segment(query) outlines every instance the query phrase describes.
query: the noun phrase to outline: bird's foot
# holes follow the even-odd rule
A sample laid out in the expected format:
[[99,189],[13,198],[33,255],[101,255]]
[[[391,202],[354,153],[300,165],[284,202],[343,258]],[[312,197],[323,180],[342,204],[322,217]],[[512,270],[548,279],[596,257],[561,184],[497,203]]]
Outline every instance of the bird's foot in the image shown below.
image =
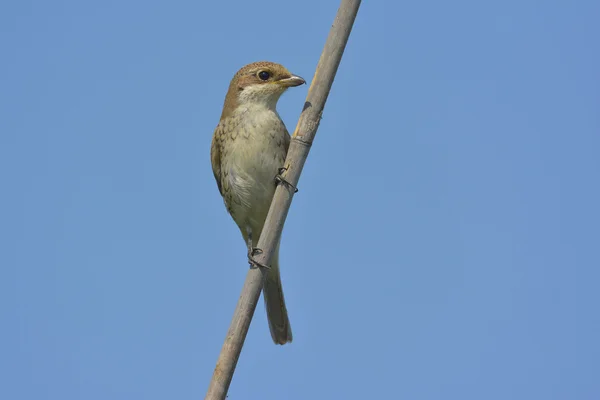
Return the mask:
[[254,258],[254,256],[262,253],[263,251],[262,249],[254,247],[250,247],[248,253],[248,261],[252,269],[253,268],[261,268],[270,269],[270,266],[265,265],[256,261]]
[[296,194],[299,191],[297,187],[291,184],[289,181],[285,180],[282,175],[287,169],[286,167],[282,167],[278,169],[278,173],[275,178],[276,183],[280,183],[289,188],[292,188]]

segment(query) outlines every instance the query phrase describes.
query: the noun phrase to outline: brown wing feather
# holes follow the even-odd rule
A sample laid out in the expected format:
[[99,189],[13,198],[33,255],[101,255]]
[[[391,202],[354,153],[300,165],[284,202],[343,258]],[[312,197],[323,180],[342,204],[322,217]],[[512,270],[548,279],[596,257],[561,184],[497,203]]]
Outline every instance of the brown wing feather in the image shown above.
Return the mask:
[[223,195],[222,185],[221,180],[221,148],[223,137],[223,129],[220,123],[216,128],[212,138],[211,149],[211,162],[214,176],[220,193]]
[[287,158],[287,153],[288,153],[291,140],[291,137],[284,125],[285,133],[284,138],[284,142],[285,154]]

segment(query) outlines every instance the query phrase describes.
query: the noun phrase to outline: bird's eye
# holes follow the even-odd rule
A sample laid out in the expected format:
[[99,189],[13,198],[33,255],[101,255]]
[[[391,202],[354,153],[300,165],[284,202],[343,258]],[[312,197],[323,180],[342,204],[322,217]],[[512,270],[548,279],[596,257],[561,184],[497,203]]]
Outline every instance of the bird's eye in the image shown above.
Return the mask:
[[258,74],[259,79],[263,80],[264,81],[268,80],[271,76],[271,74],[267,71],[260,71]]

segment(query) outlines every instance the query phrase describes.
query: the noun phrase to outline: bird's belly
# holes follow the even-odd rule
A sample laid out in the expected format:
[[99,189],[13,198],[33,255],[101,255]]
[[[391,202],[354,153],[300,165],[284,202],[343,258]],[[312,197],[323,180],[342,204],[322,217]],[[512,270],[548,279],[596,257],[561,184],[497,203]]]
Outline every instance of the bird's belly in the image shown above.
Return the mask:
[[229,154],[223,166],[226,173],[227,184],[230,194],[230,198],[225,200],[232,216],[243,231],[247,225],[255,231],[261,231],[272,200],[276,186],[275,177],[285,161],[286,149],[280,145],[281,141],[277,141],[269,135],[261,135],[260,137],[238,138],[233,145]]

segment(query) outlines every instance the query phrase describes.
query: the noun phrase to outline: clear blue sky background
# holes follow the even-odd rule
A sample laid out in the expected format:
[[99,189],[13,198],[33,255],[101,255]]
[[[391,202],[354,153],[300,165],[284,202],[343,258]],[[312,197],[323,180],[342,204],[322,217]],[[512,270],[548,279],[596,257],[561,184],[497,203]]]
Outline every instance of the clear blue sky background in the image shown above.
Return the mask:
[[[361,8],[285,228],[280,261],[295,341],[283,347],[272,345],[261,300],[230,390],[229,399],[600,399],[600,271],[600,58],[598,1],[434,1],[366,1]],[[335,1],[39,1],[3,2],[0,6],[0,398],[80,400],[198,399],[204,396],[248,267],[244,242],[222,203],[210,169],[209,146],[230,78],[243,64],[264,59],[280,62],[310,81],[339,2]],[[290,89],[278,107],[290,131],[295,127],[308,87]]]

